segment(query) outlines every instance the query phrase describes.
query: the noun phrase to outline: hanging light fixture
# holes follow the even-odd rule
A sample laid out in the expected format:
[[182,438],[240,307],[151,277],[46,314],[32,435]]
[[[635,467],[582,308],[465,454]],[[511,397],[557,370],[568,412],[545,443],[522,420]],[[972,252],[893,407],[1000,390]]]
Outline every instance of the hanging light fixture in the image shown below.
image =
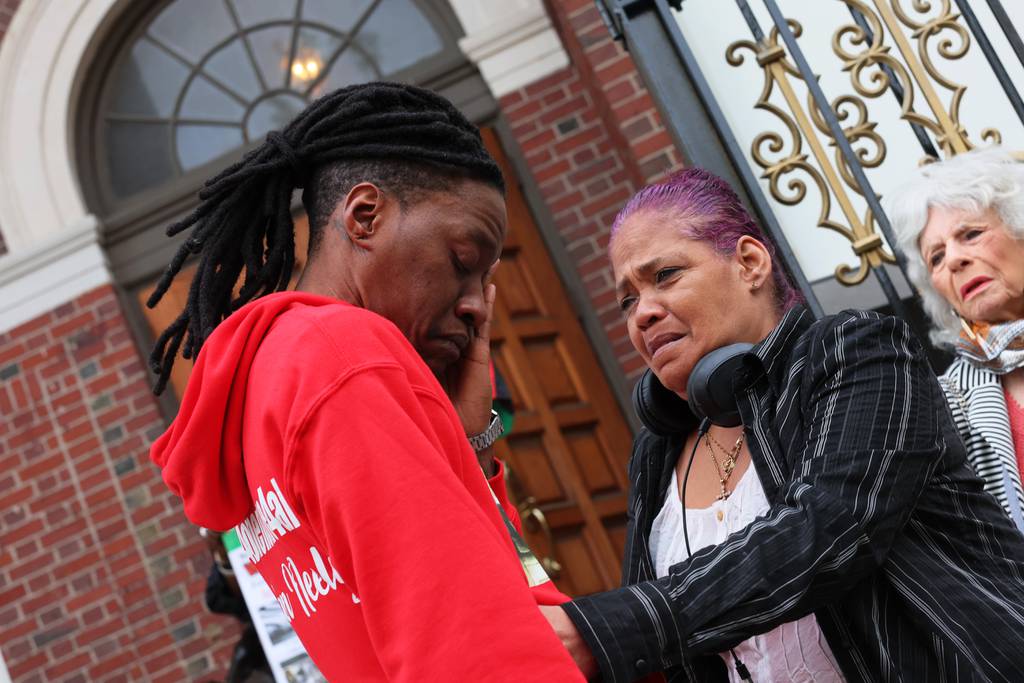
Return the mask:
[[299,52],[291,63],[290,70],[293,80],[301,82],[309,82],[315,80],[319,75],[323,66],[323,62],[319,53],[315,50],[307,49]]

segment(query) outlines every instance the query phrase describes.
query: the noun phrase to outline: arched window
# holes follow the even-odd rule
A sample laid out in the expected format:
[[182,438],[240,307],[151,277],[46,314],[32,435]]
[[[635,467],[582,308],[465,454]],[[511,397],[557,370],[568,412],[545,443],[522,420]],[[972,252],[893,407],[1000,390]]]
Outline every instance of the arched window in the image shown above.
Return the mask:
[[423,82],[464,62],[456,44],[458,25],[428,0],[172,0],[141,18],[124,43],[111,54],[96,101],[89,160],[95,169],[94,183],[103,205],[110,207],[146,191],[163,186],[215,160],[224,160],[279,128],[319,95],[349,84],[382,79]]

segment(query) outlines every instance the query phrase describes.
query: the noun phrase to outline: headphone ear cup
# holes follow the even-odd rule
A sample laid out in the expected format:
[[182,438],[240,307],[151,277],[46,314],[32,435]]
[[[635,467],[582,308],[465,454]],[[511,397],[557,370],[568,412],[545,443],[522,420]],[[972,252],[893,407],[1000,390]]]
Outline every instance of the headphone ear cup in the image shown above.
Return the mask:
[[693,418],[687,403],[676,394],[663,386],[651,369],[646,369],[634,388],[632,395],[634,410],[645,427],[661,437],[685,432],[692,426]]
[[742,424],[733,387],[733,383],[736,373],[742,366],[744,356],[754,347],[747,343],[737,343],[716,349],[700,359],[691,372],[687,385],[687,394],[690,408],[700,421],[707,417],[712,423],[725,427],[733,427]]

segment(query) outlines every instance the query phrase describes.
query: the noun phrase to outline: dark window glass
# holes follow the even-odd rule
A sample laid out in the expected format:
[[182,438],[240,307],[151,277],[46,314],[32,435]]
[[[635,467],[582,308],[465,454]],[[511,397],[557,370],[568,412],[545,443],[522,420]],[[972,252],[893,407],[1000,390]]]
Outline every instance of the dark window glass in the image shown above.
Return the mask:
[[174,175],[170,143],[170,126],[165,123],[136,123],[121,121],[112,121],[107,125],[108,159],[111,169],[111,181],[115,192],[123,197],[159,183]]
[[[295,14],[296,8],[296,0],[230,0],[231,7],[235,13],[242,27],[249,27],[267,23],[283,21],[291,21]],[[329,0],[344,9],[349,3],[343,0]]]
[[227,155],[285,125],[313,99],[338,87],[390,76],[443,51],[444,39],[414,0],[244,0],[173,0],[160,10],[132,44],[123,49],[114,67],[115,76],[102,118],[112,191],[120,198],[169,181],[180,174]]

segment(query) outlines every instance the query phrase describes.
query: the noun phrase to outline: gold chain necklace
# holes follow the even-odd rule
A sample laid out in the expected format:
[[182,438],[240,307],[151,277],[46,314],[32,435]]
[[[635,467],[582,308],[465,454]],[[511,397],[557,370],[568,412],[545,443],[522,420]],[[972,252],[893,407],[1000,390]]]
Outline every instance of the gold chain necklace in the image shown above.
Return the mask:
[[[743,445],[745,434],[741,432],[732,449],[728,450],[709,433],[705,434],[705,444],[715,465],[720,482],[720,491],[718,499],[722,501],[726,500],[731,492],[727,491],[727,484],[733,473]],[[721,465],[715,455],[715,447],[719,450],[726,459]]]

